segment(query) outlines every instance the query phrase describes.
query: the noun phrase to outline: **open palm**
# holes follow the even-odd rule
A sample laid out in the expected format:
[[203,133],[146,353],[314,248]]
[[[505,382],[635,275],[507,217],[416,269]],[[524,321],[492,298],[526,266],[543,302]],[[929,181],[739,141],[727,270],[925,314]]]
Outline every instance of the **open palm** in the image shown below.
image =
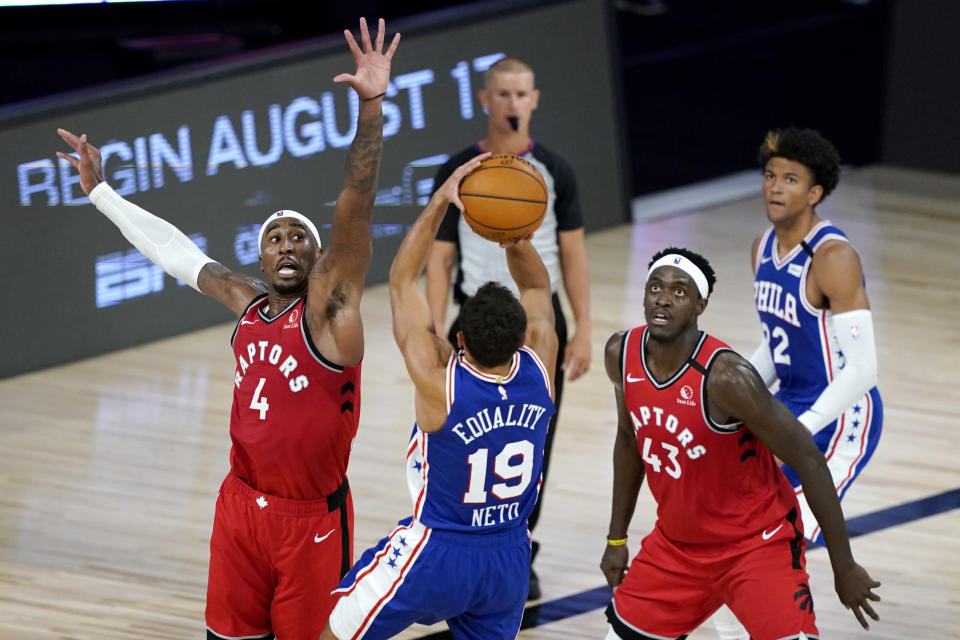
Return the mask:
[[357,93],[361,99],[370,99],[385,94],[389,83],[391,61],[400,40],[400,33],[395,34],[387,51],[383,52],[385,33],[385,23],[383,19],[379,20],[375,46],[371,41],[365,18],[360,18],[360,25],[362,49],[348,29],[343,32],[356,63],[356,72],[352,74],[342,73],[333,78],[334,82],[347,82]]

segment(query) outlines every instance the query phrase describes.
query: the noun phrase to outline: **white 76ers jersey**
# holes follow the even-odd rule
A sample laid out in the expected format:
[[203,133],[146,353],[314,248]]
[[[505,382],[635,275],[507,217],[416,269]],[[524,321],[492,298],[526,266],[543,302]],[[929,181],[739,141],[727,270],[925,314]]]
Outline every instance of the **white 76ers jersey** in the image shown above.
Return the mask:
[[414,517],[428,527],[478,533],[524,526],[537,500],[541,478],[544,445],[550,420],[555,410],[549,391],[551,384],[546,370],[533,350],[523,347],[513,357],[510,373],[503,377],[486,374],[473,367],[461,353],[452,355],[447,368],[447,418],[441,430],[429,434],[414,427],[407,454],[408,482],[414,507]]

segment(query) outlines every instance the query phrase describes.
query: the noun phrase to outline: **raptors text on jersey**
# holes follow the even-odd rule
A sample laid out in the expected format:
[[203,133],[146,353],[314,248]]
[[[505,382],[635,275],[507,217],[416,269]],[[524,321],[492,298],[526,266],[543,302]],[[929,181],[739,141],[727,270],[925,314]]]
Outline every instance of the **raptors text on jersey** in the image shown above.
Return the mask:
[[667,380],[656,380],[646,365],[645,345],[649,337],[644,326],[624,333],[620,358],[624,400],[637,441],[638,451],[645,468],[645,477],[657,504],[658,525],[669,539],[677,543],[708,544],[729,542],[746,538],[781,520],[797,504],[793,491],[778,468],[771,452],[741,423],[719,424],[710,417],[707,384],[710,369],[717,357],[730,349],[722,342],[704,333],[685,364]]
[[342,366],[331,362],[316,350],[303,317],[306,301],[301,297],[273,317],[266,315],[266,296],[255,299],[239,320],[232,341],[236,364],[230,431],[232,441],[231,468],[240,478],[260,491],[286,498],[309,500],[321,499],[335,491],[345,478],[351,443],[357,431],[360,403],[360,365]]

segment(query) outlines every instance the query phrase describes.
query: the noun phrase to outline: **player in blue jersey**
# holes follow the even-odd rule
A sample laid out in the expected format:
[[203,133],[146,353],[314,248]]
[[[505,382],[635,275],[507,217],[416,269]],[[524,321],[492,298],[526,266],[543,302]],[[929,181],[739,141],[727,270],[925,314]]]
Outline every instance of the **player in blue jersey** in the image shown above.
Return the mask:
[[[872,456],[881,434],[882,405],[877,386],[878,369],[873,323],[859,255],[841,230],[819,217],[814,209],[838,185],[839,156],[833,145],[814,130],[790,128],[768,132],[757,156],[763,171],[763,193],[767,214],[772,226],[753,242],[751,257],[755,276],[754,295],[764,338],[750,360],[768,386],[780,383],[776,395],[809,431],[824,456],[841,499]],[[783,470],[798,494],[805,534],[812,541],[822,541],[821,530],[807,503],[794,470],[785,464]],[[748,636],[733,616],[724,610],[714,620],[721,640],[738,640]]]
[[392,264],[389,278],[394,335],[415,388],[416,423],[407,453],[407,474],[414,506],[413,516],[401,521],[391,534],[363,554],[336,590],[342,595],[321,638],[345,640],[389,638],[414,623],[430,624],[446,619],[455,638],[514,640],[518,632],[527,595],[531,548],[526,522],[538,498],[547,428],[554,410],[552,385],[558,342],[555,330],[549,274],[528,238],[504,245],[510,273],[520,292],[519,300],[501,284],[488,282],[463,304],[457,351],[437,334],[427,299],[417,285],[438,228],[450,203],[463,210],[458,194],[459,182],[491,154],[477,155],[456,170],[431,199],[403,241]]

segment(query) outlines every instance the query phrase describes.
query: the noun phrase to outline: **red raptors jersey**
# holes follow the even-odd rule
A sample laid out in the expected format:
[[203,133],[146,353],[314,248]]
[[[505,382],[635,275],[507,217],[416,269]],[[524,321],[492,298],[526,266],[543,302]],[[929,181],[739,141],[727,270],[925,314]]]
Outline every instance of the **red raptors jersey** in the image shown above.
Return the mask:
[[664,382],[655,381],[646,367],[644,347],[648,338],[645,326],[627,331],[623,341],[620,361],[626,407],[634,429],[650,489],[658,504],[658,524],[670,540],[683,543],[718,543],[742,539],[780,521],[797,504],[793,491],[766,446],[741,423],[719,425],[709,418],[706,383],[709,369],[717,355],[730,350],[728,346],[703,332],[690,358],[678,372]]
[[231,461],[232,470],[250,485],[263,492],[287,498],[312,500],[323,498],[336,490],[345,477],[351,443],[357,431],[360,400],[360,365],[345,367],[329,362],[316,350],[303,317],[305,298],[298,299],[275,317],[269,318],[265,313],[267,306],[266,295],[254,300],[243,314],[233,335],[232,344],[237,364],[230,430],[232,442]]

